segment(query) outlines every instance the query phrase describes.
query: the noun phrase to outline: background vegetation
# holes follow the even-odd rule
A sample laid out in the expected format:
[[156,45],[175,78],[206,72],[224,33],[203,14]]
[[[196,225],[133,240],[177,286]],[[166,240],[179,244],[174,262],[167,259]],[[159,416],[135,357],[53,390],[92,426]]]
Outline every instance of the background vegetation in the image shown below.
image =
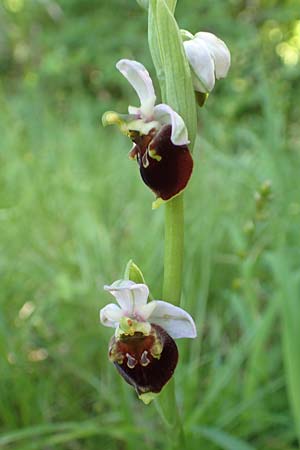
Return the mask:
[[[162,278],[163,208],[151,212],[152,193],[142,186],[135,164],[126,159],[131,144],[113,129],[102,130],[99,118],[106,109],[124,110],[138,99],[113,66],[122,57],[139,59],[154,74],[146,39],[147,22],[145,12],[132,0],[1,0],[0,5],[0,243],[0,448],[18,450],[108,450],[166,449],[163,424],[154,406],[145,407],[107,361],[107,345],[111,332],[98,324],[98,310],[110,300],[101,287],[120,277],[129,257],[141,266],[156,298],[160,296]],[[300,25],[298,0],[179,0],[176,15],[181,27],[192,31],[211,30],[227,42],[232,52],[232,69],[227,80],[220,82],[199,115],[201,123],[195,154],[195,173],[186,194],[186,249],[184,283],[184,305],[196,319],[200,337],[192,342],[180,342],[181,358],[176,375],[177,391],[190,450],[294,450],[300,437],[300,312],[299,303],[300,259],[299,237],[300,221],[299,177],[300,153],[299,103],[300,87]]]

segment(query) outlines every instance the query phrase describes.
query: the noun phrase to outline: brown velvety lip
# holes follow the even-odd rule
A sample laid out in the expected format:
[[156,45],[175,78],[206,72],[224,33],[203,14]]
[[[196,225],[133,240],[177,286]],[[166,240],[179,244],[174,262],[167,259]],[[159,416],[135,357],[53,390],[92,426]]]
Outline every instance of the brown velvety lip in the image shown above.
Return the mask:
[[178,349],[173,339],[168,335],[164,329],[157,325],[151,323],[151,335],[145,336],[141,333],[136,333],[132,336],[124,336],[117,339],[114,335],[112,338],[109,347],[109,357],[125,381],[134,387],[138,395],[150,392],[155,393],[159,393],[172,376],[176,367],[178,360]]
[[141,136],[136,132],[131,132],[131,137],[135,145],[130,154],[131,157],[136,158],[139,165],[141,177],[147,186],[154,192],[157,197],[166,201],[177,195],[184,190],[191,176],[193,168],[193,160],[190,151],[186,145],[179,146],[175,145],[171,142],[171,125],[164,125],[159,132],[155,134],[155,130],[151,130],[148,135]]

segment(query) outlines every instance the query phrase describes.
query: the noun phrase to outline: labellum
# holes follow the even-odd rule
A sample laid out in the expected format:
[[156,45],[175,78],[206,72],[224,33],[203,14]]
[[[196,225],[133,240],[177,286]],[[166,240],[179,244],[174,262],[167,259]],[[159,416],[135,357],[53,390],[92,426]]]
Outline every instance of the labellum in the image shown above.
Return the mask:
[[119,337],[113,336],[110,342],[109,349],[109,358],[113,363],[126,382],[133,386],[139,396],[150,393],[158,394],[172,376],[176,367],[178,360],[178,352],[177,347],[174,341],[167,333],[164,329],[157,325],[151,323],[151,330],[148,336],[138,331],[132,335],[121,334]]
[[155,129],[150,131],[148,135],[142,135],[138,132],[134,131],[130,131],[130,136],[135,145],[130,153],[130,157],[136,158],[139,165],[141,177],[146,185],[155,193],[157,197],[165,201],[170,199],[184,190],[190,178],[193,168],[193,161],[187,145],[174,145],[171,140],[171,133],[172,129],[171,125],[164,125],[157,134]]

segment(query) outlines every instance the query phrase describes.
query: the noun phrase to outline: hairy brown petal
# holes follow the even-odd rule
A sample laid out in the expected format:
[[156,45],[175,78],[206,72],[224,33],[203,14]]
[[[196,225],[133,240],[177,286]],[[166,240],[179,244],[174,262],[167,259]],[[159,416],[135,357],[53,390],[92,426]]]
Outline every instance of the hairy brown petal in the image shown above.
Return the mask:
[[164,385],[166,384],[173,374],[178,361],[178,352],[177,347],[173,339],[158,325],[151,324],[151,332],[148,337],[138,332],[131,336],[123,336],[119,338],[112,337],[109,348],[109,358],[114,364],[118,371],[127,382],[134,387],[138,395],[150,392],[156,393],[160,392]]
[[141,176],[146,185],[152,189],[156,195],[164,200],[168,200],[182,191],[186,186],[190,178],[193,167],[193,161],[189,150],[186,145],[180,146],[174,145],[171,141],[171,125],[164,125],[156,135],[153,129],[147,136],[141,136],[133,132],[131,138],[136,145],[131,152],[131,157],[136,157],[140,167]]

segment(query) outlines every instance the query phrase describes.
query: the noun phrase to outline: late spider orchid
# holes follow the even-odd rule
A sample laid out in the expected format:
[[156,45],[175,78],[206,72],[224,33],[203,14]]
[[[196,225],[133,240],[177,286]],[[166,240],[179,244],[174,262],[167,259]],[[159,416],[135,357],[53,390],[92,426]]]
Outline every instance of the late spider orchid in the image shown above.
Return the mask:
[[166,201],[179,194],[187,185],[193,169],[193,161],[188,146],[189,142],[187,129],[183,120],[168,104],[159,104],[155,106],[156,97],[152,81],[147,70],[139,62],[126,59],[122,59],[115,65],[134,88],[140,99],[140,107],[128,106],[128,114],[119,114],[115,112],[106,112],[103,117],[103,125],[118,124],[121,131],[130,137],[134,144],[129,156],[137,160],[142,178],[146,185],[156,194],[157,198]]
[[207,93],[211,92],[215,84],[215,80],[226,77],[230,66],[231,59],[229,50],[224,42],[213,34],[208,32],[199,32],[194,35],[185,30],[181,30],[182,36],[184,41],[183,43],[187,58],[191,67],[194,89],[201,93]]
[[176,367],[178,359],[178,352],[177,347],[173,339],[180,338],[196,338],[196,328],[193,319],[186,311],[167,302],[156,300],[146,303],[150,292],[146,284],[137,284],[132,281],[124,280],[119,280],[108,286],[103,287],[116,298],[119,305],[109,304],[100,310],[100,320],[103,325],[115,328],[115,333],[111,339],[109,346],[109,358],[126,381],[134,387],[139,397],[146,403],[152,400],[161,390],[171,377]]

